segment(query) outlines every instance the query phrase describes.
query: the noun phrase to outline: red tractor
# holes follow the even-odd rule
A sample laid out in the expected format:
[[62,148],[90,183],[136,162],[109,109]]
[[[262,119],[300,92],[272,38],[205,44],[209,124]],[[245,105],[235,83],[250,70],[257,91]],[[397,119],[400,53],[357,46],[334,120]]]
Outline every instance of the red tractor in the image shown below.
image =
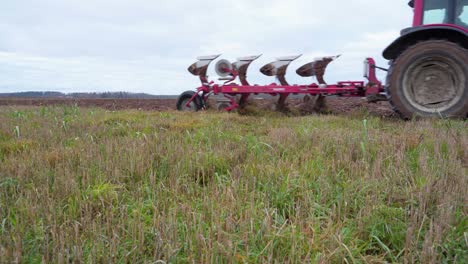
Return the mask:
[[390,60],[390,67],[387,79],[386,90],[388,98],[394,109],[404,118],[411,118],[415,116],[426,116],[457,117],[466,118],[468,113],[468,0],[414,0],[409,3],[414,9],[413,27],[403,30],[400,37],[384,50],[383,55],[385,59]]
[[[200,77],[201,85],[196,91],[186,91],[178,98],[177,109],[184,111],[197,111],[206,107],[206,102],[211,94],[224,95],[228,102],[222,107],[228,111],[244,105],[251,94],[267,94],[279,97],[278,108],[284,107],[287,97],[292,94],[304,94],[323,98],[324,96],[365,97],[370,101],[389,100],[395,110],[402,118],[409,119],[415,117],[451,117],[466,118],[468,113],[468,0],[412,0],[409,4],[414,10],[413,27],[402,30],[400,37],[384,50],[383,55],[390,63],[385,87],[376,77],[376,69],[386,70],[375,65],[373,58],[366,58],[364,76],[368,81],[343,81],[336,84],[327,84],[323,78],[328,64],[340,56],[334,56],[319,58],[299,68],[296,72],[303,77],[315,77],[319,82],[305,85],[289,84],[285,77],[289,64],[300,56],[282,57],[262,67],[260,71],[267,76],[275,76],[278,82],[265,85],[251,85],[247,80],[247,68],[258,56],[241,57],[233,64],[225,60],[220,60],[216,65],[216,72],[224,83],[218,84],[208,80],[207,70],[211,62],[217,59],[219,55],[199,57],[197,62],[189,67],[189,72]],[[240,83],[236,83],[237,78]]]

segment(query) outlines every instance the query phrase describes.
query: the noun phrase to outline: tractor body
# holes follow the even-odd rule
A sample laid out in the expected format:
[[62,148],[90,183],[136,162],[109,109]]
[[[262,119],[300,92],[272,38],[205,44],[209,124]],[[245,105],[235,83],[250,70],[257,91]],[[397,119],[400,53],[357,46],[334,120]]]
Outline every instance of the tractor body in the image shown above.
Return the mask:
[[390,102],[396,112],[406,119],[417,117],[453,117],[466,118],[468,113],[468,0],[412,0],[409,5],[414,9],[413,27],[402,30],[401,36],[386,48],[382,56],[391,62],[386,84],[386,91]]

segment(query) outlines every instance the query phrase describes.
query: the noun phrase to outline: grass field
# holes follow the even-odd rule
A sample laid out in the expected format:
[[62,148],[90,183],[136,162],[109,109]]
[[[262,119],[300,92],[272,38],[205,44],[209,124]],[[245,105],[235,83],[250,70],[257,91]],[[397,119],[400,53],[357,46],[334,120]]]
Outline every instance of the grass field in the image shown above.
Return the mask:
[[468,176],[468,122],[443,120],[403,122],[397,119],[383,119],[366,115],[289,117],[274,113],[266,113],[255,116],[209,112],[195,113],[123,111],[113,112],[97,109],[58,106],[54,107],[0,107],[0,262],[47,263],[301,263],[468,263]]

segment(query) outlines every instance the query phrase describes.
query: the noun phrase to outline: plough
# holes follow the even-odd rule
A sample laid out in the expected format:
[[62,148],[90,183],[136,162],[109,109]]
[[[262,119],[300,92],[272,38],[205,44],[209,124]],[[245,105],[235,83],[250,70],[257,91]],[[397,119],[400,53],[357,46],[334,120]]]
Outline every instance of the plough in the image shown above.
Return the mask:
[[219,84],[209,80],[207,74],[209,65],[221,55],[197,57],[198,61],[191,65],[187,70],[192,74],[199,77],[201,84],[195,91],[186,91],[179,98],[177,105],[178,110],[185,111],[197,111],[206,108],[209,95],[222,95],[226,98],[228,103],[223,105],[223,110],[230,111],[244,106],[251,95],[266,94],[278,97],[277,109],[281,110],[286,108],[286,100],[291,95],[305,95],[322,97],[327,96],[356,97],[367,97],[369,101],[386,100],[383,84],[376,78],[376,69],[383,69],[375,65],[375,59],[367,58],[364,63],[365,67],[365,77],[368,81],[342,81],[335,84],[327,84],[324,79],[327,66],[341,55],[319,58],[298,68],[296,72],[300,77],[315,77],[318,82],[304,85],[289,84],[285,77],[290,64],[301,56],[281,57],[261,68],[260,72],[267,76],[276,77],[277,82],[266,85],[250,84],[247,78],[247,71],[252,62],[258,59],[261,55],[257,56],[241,57],[234,64],[223,59],[216,62],[215,70],[219,77]]

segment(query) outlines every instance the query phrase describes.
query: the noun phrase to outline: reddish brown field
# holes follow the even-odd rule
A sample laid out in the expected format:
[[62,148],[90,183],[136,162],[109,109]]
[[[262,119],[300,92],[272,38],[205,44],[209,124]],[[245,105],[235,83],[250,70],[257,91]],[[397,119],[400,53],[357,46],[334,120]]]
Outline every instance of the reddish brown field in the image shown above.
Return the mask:
[[[135,109],[154,111],[176,110],[176,99],[76,99],[54,98],[0,98],[0,105],[42,106],[59,105],[76,105],[80,107],[98,107],[110,110]],[[364,99],[358,98],[327,98],[327,105],[329,112],[336,114],[342,114],[346,115],[358,112],[364,112],[374,116],[390,117],[395,115],[387,102],[371,103],[367,103]],[[274,100],[265,99],[267,100],[255,100],[257,106],[264,108],[274,104]],[[297,106],[302,102],[298,99],[289,99],[288,104],[293,108]]]
[[34,106],[66,105],[76,105],[80,107],[98,107],[111,110],[130,109],[136,109],[153,110],[162,111],[175,109],[176,100],[172,99],[77,99],[55,98],[0,98],[0,105],[11,105]]

